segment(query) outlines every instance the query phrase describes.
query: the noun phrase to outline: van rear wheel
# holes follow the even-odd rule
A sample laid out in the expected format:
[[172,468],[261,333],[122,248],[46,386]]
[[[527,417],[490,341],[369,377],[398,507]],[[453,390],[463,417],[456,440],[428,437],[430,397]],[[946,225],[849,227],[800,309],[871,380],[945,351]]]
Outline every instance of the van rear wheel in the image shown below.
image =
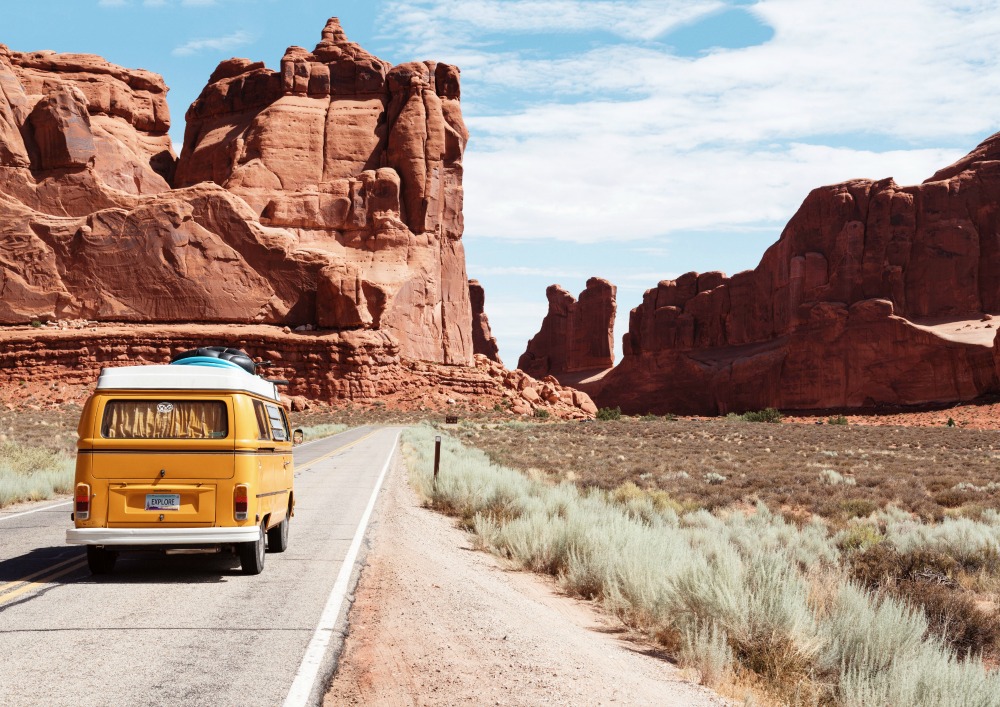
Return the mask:
[[287,514],[282,521],[276,526],[267,531],[267,550],[274,553],[284,552],[287,548],[288,544],[289,526],[289,518]]
[[87,545],[87,555],[88,567],[93,575],[101,575],[111,573],[115,565],[119,553],[110,551],[102,547]]
[[258,537],[256,541],[252,542],[240,543],[238,549],[241,565],[241,569],[244,574],[251,575],[256,575],[261,573],[264,565],[265,551],[265,526],[263,521],[258,530]]

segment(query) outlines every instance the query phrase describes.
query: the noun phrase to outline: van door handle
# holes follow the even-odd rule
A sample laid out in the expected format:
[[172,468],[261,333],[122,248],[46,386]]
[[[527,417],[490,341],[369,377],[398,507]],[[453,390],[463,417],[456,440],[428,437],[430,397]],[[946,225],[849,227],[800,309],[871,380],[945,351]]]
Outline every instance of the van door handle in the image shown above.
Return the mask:
[[274,452],[276,448],[274,447],[260,447],[259,450],[261,451]]
[[286,468],[293,462],[287,460],[283,462],[283,466]]

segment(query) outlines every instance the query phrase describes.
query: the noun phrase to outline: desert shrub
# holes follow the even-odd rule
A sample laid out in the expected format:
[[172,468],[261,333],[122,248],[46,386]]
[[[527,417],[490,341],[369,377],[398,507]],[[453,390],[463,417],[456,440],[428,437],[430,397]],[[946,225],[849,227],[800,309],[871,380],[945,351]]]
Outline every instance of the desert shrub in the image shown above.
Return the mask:
[[44,324],[39,320],[32,320],[31,322],[31,326],[37,328],[42,326]]
[[550,416],[550,412],[543,408],[535,408],[533,412],[533,417],[540,419],[548,419]]
[[945,508],[956,508],[973,499],[973,495],[968,491],[957,487],[953,487],[939,492],[933,496],[935,502],[939,505]]
[[856,485],[856,480],[852,477],[845,477],[838,472],[832,469],[822,469],[819,475],[822,482],[828,485],[845,485],[852,486]]
[[970,482],[960,482],[953,487],[953,490],[958,491],[963,491],[975,493],[991,493],[1000,489],[1000,483],[994,482],[989,482],[983,486],[979,486]]
[[841,500],[838,505],[842,513],[849,518],[863,518],[868,516],[875,512],[878,508],[877,504],[867,499],[855,498]]
[[685,510],[685,506],[672,498],[669,493],[658,489],[643,489],[630,481],[614,489],[607,495],[610,500],[625,507],[631,516],[642,519],[655,515],[662,515],[666,510],[679,515]]
[[872,546],[850,556],[848,561],[853,578],[869,590],[887,592],[925,614],[929,633],[936,636],[965,658],[970,654],[995,653],[1000,643],[1000,622],[994,614],[980,609],[970,595],[957,584],[954,578],[961,566],[954,558],[935,550],[918,549],[902,554],[888,544]]
[[947,518],[940,523],[931,525],[917,522],[910,516],[893,509],[892,513],[879,514],[876,518],[884,524],[886,539],[902,554],[912,553],[919,550],[932,551],[952,558],[968,571],[982,571],[992,574],[1000,574],[1000,514],[993,510],[984,511],[980,521],[964,518]]
[[885,586],[893,586],[902,581],[928,581],[949,582],[960,566],[955,559],[943,553],[922,548],[902,553],[888,543],[877,543],[849,556],[848,561],[852,577],[862,585],[870,589],[879,589]]
[[848,421],[847,417],[843,415],[837,415],[835,416],[831,416],[826,419],[826,423],[830,425],[847,425]]
[[875,527],[869,524],[854,524],[836,534],[834,540],[838,548],[845,551],[863,550],[882,542],[884,538],[880,531]]
[[20,502],[48,499],[57,494],[71,493],[73,487],[75,468],[75,460],[66,454],[42,448],[33,448],[10,442],[0,443],[0,507]]
[[600,408],[595,415],[598,420],[606,421],[617,420],[621,419],[622,415],[620,407],[613,408]]
[[900,581],[893,593],[923,611],[928,623],[928,630],[939,637],[961,656],[986,653],[995,655],[1000,642],[1000,620],[992,613],[979,608],[971,595],[955,586],[929,579]]
[[725,682],[733,672],[734,658],[727,635],[713,620],[691,627],[683,632],[678,654],[678,661],[681,666],[695,668],[699,673],[699,683],[714,688]]
[[743,421],[752,422],[779,423],[783,418],[782,413],[774,408],[768,408],[758,411],[750,411],[743,413],[740,417]]
[[704,474],[704,479],[708,484],[715,485],[721,484],[726,481],[726,477],[720,474],[712,472],[707,472],[709,473]]

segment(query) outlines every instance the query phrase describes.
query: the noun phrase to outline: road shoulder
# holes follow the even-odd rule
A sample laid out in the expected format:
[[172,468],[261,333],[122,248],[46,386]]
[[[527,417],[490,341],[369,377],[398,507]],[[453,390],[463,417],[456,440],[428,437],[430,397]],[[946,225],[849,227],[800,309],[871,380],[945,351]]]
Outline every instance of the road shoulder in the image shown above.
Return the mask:
[[471,703],[504,705],[621,703],[690,706],[727,704],[719,695],[684,680],[676,667],[655,655],[655,648],[627,639],[620,626],[586,602],[563,596],[551,581],[504,567],[500,559],[473,549],[472,536],[456,528],[452,519],[423,508],[406,482],[404,464],[397,457],[380,504],[369,550],[349,618],[350,627],[337,670],[323,705],[367,704],[424,705]]

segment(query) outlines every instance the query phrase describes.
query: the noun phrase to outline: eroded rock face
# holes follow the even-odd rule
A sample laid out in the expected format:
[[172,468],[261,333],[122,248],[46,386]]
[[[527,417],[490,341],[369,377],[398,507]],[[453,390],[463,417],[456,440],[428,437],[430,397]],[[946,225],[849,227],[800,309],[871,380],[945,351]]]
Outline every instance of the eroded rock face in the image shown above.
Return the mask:
[[[502,410],[513,415],[535,415],[538,410],[561,419],[591,418],[597,409],[588,395],[562,386],[554,379],[536,380],[519,371],[506,371],[502,365],[477,354],[469,367],[401,358],[397,344],[386,332],[370,330],[338,332],[297,332],[266,325],[202,325],[178,324],[118,326],[76,320],[39,328],[9,327],[0,329],[0,405],[59,405],[69,402],[83,403],[103,367],[167,363],[173,354],[212,342],[222,342],[244,350],[257,360],[270,360],[267,376],[289,381],[281,393],[293,409],[305,409],[310,401],[375,403],[388,409],[419,410],[453,413],[464,411]],[[27,379],[31,386],[20,386]]]
[[[26,53],[12,52],[0,44],[0,133],[4,133],[4,114],[13,115],[13,124],[21,138],[14,148],[29,158],[29,165],[22,158],[9,166],[30,167],[37,176],[54,170],[92,167],[95,191],[103,187],[133,195],[157,193],[168,189],[175,161],[168,133],[170,122],[166,99],[167,89],[161,77],[148,71],[124,69],[94,55],[58,54],[50,51]],[[45,199],[37,203],[46,213],[79,215],[82,208],[65,208],[54,199]],[[0,165],[7,164],[2,155],[4,148],[0,147]]]
[[604,279],[590,278],[578,300],[559,285],[551,285],[546,291],[549,307],[540,330],[528,343],[527,349],[518,360],[518,368],[535,377],[553,376],[582,371],[607,369],[613,365],[613,329],[616,311],[616,287]]
[[481,354],[491,361],[502,364],[499,355],[498,343],[492,334],[487,316],[484,310],[485,306],[485,292],[481,284],[476,279],[470,279],[468,283],[472,313],[472,339],[475,354]]
[[26,323],[34,319],[79,318],[103,321],[256,323],[386,332],[397,344],[401,357],[472,365],[471,310],[462,241],[462,157],[468,136],[460,113],[458,69],[430,62],[391,66],[348,41],[336,19],[331,19],[314,51],[290,47],[278,72],[244,58],[222,61],[187,114],[184,148],[178,161],[170,150],[166,89],[160,77],[142,70],[127,70],[90,55],[10,52],[0,44],[0,195],[0,324]]
[[712,414],[771,406],[791,409],[828,408],[966,400],[999,387],[989,343],[965,341],[918,326],[942,320],[975,320],[1000,308],[1000,245],[996,239],[1000,190],[1000,136],[992,136],[964,159],[917,186],[899,187],[891,180],[856,180],[813,190],[755,270],[725,277],[720,273],[689,273],[647,291],[640,306],[632,310],[622,363],[604,379],[600,392],[592,391],[600,404],[620,404],[623,410]]

